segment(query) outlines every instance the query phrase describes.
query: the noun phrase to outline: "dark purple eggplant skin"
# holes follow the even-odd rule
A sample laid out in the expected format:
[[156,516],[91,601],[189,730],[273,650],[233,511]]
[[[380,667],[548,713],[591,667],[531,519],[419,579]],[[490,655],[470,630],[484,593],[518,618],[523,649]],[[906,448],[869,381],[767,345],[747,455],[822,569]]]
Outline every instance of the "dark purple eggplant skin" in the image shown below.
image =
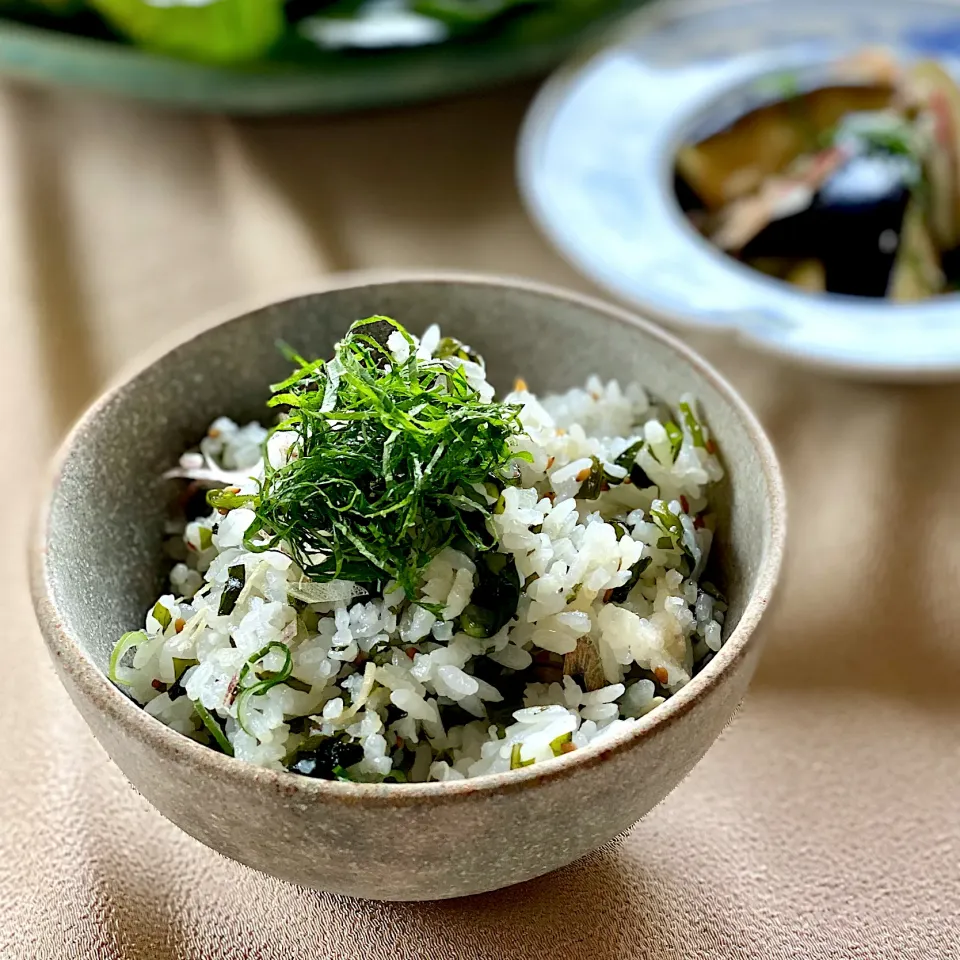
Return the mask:
[[742,257],[747,260],[757,257],[777,257],[820,260],[825,266],[827,292],[870,297],[885,297],[894,263],[904,214],[917,178],[916,166],[909,157],[877,152],[866,152],[853,155],[825,182],[807,210],[772,222],[743,249]]
[[952,250],[941,253],[941,265],[946,279],[947,289],[953,292],[960,291],[960,248],[956,248]]

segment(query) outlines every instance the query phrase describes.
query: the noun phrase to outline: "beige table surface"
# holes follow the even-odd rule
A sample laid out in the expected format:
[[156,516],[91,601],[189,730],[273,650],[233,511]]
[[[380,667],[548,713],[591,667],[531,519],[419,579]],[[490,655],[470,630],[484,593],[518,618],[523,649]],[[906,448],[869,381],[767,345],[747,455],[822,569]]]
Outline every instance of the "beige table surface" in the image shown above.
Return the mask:
[[53,675],[33,621],[23,563],[29,509],[44,462],[69,422],[124,362],[169,330],[222,303],[330,271],[367,266],[440,266],[511,272],[590,289],[547,248],[523,213],[514,187],[512,143],[531,88],[397,113],[362,118],[231,122],[154,113],[125,104],[0,87],[0,377],[4,548],[0,552],[0,957],[273,958],[701,958],[705,960],[960,957],[960,439],[959,388],[892,388],[844,383],[786,367],[728,344],[699,342],[757,409],[780,451],[791,496],[792,540],[779,602],[770,618],[768,652],[740,716],[686,782],[622,841],[563,871],[498,894],[418,906],[365,904],[281,884],[221,858],[178,831],[132,791],[93,740]]

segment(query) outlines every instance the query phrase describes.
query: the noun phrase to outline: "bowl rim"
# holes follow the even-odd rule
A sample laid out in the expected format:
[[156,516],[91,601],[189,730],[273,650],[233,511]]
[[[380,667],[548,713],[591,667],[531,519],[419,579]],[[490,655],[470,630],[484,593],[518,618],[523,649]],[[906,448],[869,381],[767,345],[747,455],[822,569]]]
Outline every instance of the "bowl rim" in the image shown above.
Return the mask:
[[[84,698],[149,752],[200,776],[217,776],[288,797],[294,795],[345,804],[365,803],[373,807],[401,807],[425,802],[441,803],[505,793],[562,780],[619,756],[658,730],[677,722],[720,683],[722,676],[745,655],[760,619],[771,598],[781,570],[786,530],[786,494],[780,469],[773,447],[756,417],[736,391],[710,364],[672,335],[630,311],[583,294],[538,281],[500,275],[455,271],[366,270],[342,273],[300,284],[286,285],[269,296],[252,297],[213,311],[161,338],[123,368],[71,427],[52,459],[36,506],[29,548],[30,587],[36,616],[50,656],[70,677]],[[464,285],[514,290],[575,305],[643,332],[675,353],[715,389],[739,417],[756,452],[771,496],[766,505],[770,533],[760,560],[756,585],[735,629],[711,662],[676,694],[621,733],[561,757],[516,770],[451,781],[408,784],[369,784],[319,780],[261,767],[222,754],[169,728],[120,691],[92,661],[62,618],[55,603],[47,557],[50,512],[64,464],[102,412],[130,382],[172,351],[213,329],[257,311],[310,295],[399,283]]]

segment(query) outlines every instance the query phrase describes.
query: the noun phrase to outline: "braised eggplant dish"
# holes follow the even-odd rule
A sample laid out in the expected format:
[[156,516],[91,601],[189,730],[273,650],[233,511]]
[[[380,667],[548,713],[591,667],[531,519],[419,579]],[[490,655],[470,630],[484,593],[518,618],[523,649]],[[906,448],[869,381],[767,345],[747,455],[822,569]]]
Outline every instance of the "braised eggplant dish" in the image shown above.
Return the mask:
[[791,77],[780,77],[783,94],[706,137],[682,147],[676,161],[676,196],[693,225],[722,251],[766,274],[815,292],[916,301],[960,289],[960,88],[941,64],[928,60],[901,65],[889,54],[869,51],[846,63],[839,82],[805,91],[789,90]]

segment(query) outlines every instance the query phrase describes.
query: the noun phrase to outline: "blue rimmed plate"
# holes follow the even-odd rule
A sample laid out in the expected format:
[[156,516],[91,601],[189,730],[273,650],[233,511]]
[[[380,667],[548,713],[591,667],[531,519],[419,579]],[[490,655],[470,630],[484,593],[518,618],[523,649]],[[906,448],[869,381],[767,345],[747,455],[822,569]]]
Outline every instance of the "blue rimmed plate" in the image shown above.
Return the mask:
[[794,77],[828,80],[833,63],[867,46],[885,46],[906,59],[935,56],[955,75],[960,75],[960,5],[954,0],[804,0],[790,5],[772,0],[703,0],[681,3],[673,1],[646,8],[612,47],[586,53],[550,79],[533,103],[521,134],[518,163],[521,188],[530,212],[563,255],[607,291],[672,325],[733,331],[760,347],[793,359],[850,374],[893,380],[960,378],[960,295],[953,294],[914,304],[806,292],[765,276],[719,252],[689,225],[672,192],[674,160],[678,147],[713,118],[738,115],[770,97],[770,80],[788,70]]

